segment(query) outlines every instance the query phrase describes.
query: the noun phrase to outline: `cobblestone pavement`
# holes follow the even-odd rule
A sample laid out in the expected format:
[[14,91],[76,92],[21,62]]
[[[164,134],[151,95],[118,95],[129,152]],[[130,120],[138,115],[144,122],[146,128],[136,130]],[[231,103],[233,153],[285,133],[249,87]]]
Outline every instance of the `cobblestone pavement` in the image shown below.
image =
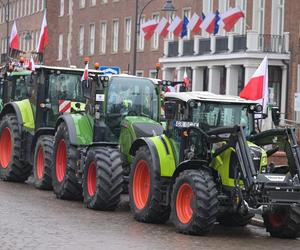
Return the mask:
[[52,192],[36,190],[32,185],[4,182],[0,182],[0,249],[97,249],[199,249],[216,249],[220,250],[225,249],[273,249],[299,249],[300,240],[287,240],[270,238],[263,228],[252,226],[248,226],[244,228],[227,228],[217,225],[210,235],[203,237],[178,234],[170,223],[163,225],[155,225],[138,223],[132,217],[129,211],[128,200],[127,196],[122,197],[122,203],[116,212],[105,212],[95,211],[84,208],[81,202],[57,200]]

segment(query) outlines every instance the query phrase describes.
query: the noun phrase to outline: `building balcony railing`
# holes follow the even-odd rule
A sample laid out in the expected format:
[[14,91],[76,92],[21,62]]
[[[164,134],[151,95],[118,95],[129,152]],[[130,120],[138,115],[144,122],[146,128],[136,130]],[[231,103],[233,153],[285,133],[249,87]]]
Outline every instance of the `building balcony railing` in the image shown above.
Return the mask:
[[209,38],[204,38],[196,34],[192,40],[179,39],[178,41],[170,40],[165,40],[164,49],[164,56],[167,57],[190,56],[195,55],[216,54],[221,53],[232,53],[249,52],[253,52],[284,53],[289,53],[289,34],[290,33],[286,32],[282,35],[260,34],[256,32],[252,31],[247,31],[246,35],[238,35],[233,33],[229,33],[228,36],[212,36]]

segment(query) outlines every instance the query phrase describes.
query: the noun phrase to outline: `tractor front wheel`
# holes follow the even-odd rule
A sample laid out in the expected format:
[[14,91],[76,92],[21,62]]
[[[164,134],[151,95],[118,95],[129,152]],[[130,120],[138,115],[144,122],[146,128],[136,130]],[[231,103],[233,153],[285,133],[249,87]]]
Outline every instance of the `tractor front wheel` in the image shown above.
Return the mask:
[[207,171],[199,170],[184,170],[177,178],[173,188],[171,207],[172,211],[171,216],[172,221],[178,231],[185,234],[200,235],[204,235],[211,231],[217,218],[218,208],[218,203],[217,194],[218,194],[215,183],[210,175]]
[[32,169],[31,165],[20,160],[21,156],[21,135],[18,124],[17,118],[14,114],[10,114],[4,116],[0,124],[0,178],[3,180],[9,181],[24,182],[28,178],[31,173]]
[[269,211],[263,214],[264,223],[266,227],[267,232],[269,232],[272,237],[287,238],[295,238],[300,237],[300,207],[298,206],[289,206],[291,207],[283,206],[277,206],[271,211]]
[[53,151],[54,137],[49,135],[50,136],[41,136],[38,140],[35,148],[34,159],[34,171],[33,169],[34,177],[34,181],[35,187],[39,189],[50,190],[52,189],[52,179],[51,175],[52,173]]
[[165,205],[162,200],[165,195],[162,190],[161,186],[162,186],[160,174],[153,162],[149,149],[145,146],[144,146],[137,150],[130,174],[129,183],[130,207],[135,219],[141,222],[152,223],[162,223],[166,222],[169,218],[170,213],[170,209],[169,205]]
[[78,200],[82,199],[82,188],[77,179],[76,174],[76,167],[78,156],[77,148],[70,143],[68,128],[64,122],[58,126],[57,131],[55,135],[54,150],[54,162],[52,170],[52,182],[53,190],[57,197],[57,198],[71,200]]
[[95,147],[97,148],[92,148],[88,151],[87,156],[85,163],[83,178],[83,190],[84,202],[88,208],[100,210],[115,210],[118,205],[120,201],[120,196],[122,192],[123,176],[123,172],[122,165],[121,156],[118,150],[112,148],[106,147]]

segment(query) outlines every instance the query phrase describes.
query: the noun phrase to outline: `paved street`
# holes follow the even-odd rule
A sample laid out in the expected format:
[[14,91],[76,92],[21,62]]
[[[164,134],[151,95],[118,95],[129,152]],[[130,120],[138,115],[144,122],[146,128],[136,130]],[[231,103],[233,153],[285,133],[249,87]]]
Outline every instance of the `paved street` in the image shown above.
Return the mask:
[[170,223],[163,225],[156,225],[142,224],[135,221],[129,212],[128,197],[124,196],[119,209],[115,212],[103,212],[95,211],[84,208],[81,202],[57,200],[52,192],[36,190],[31,184],[23,184],[4,182],[0,182],[0,250],[11,249],[174,249],[240,249],[285,249],[299,249],[300,240],[286,240],[270,238],[263,228],[252,226],[230,229],[217,225],[212,233],[208,236],[203,237],[178,234]]

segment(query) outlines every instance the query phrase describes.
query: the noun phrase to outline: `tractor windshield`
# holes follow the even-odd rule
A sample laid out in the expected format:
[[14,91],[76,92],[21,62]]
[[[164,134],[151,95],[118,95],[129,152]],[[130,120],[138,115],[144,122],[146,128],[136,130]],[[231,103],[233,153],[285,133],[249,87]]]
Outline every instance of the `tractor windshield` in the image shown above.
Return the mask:
[[208,130],[212,128],[221,127],[233,126],[238,124],[243,126],[246,128],[244,129],[246,136],[250,135],[253,129],[253,116],[248,114],[247,109],[244,104],[219,103],[205,102],[199,103],[193,109],[192,113],[192,117],[193,121],[199,123],[200,127],[205,130]]
[[60,74],[51,74],[49,77],[50,84],[49,85],[50,90],[49,93],[50,100],[67,100],[77,102],[85,102],[85,100],[83,96],[83,93],[81,81],[81,75],[79,74],[62,73]]
[[136,116],[145,116],[150,118],[154,120],[158,120],[158,95],[156,91],[155,86],[150,80],[141,78],[125,77],[113,77],[113,78],[108,89],[107,100],[107,106],[106,108],[108,116],[111,114],[120,114],[123,116],[127,115]]
[[30,83],[31,75],[14,75],[8,80],[9,94],[10,98],[11,96],[11,101],[18,101],[29,98],[30,94],[30,89],[31,85]]

